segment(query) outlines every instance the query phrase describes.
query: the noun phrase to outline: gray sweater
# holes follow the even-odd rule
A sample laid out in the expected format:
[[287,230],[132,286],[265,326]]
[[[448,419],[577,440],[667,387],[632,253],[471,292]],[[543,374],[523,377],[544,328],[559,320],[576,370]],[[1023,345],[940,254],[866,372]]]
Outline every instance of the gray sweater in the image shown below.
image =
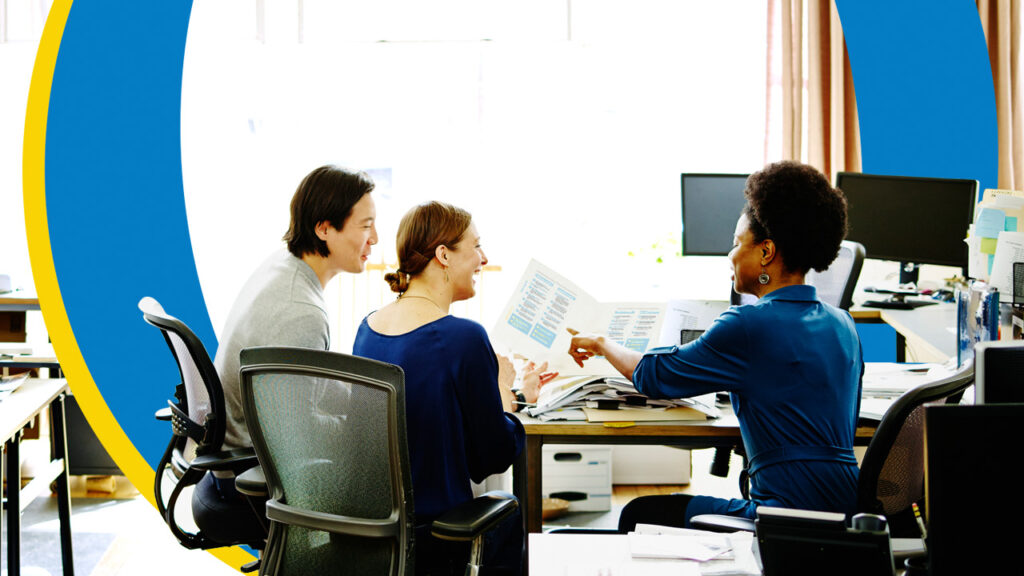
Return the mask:
[[306,263],[282,249],[269,257],[249,278],[236,299],[220,337],[220,342],[214,363],[222,383],[226,405],[227,421],[224,449],[232,449],[252,446],[244,419],[239,379],[239,353],[244,348],[255,346],[292,346],[325,350],[329,349],[329,328],[322,287],[316,274]]

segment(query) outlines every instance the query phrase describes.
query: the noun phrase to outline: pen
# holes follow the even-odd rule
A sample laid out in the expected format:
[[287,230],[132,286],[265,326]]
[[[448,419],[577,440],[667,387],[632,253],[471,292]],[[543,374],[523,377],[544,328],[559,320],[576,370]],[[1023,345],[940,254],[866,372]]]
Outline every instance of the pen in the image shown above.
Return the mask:
[[927,539],[927,531],[924,523],[918,506],[916,502],[912,503],[912,507],[915,518],[921,533],[922,542]]

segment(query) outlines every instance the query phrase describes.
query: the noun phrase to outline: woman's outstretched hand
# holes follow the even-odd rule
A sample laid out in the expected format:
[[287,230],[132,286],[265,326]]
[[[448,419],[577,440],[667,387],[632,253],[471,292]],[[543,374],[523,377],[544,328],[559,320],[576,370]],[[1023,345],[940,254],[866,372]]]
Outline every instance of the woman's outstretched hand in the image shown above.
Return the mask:
[[531,360],[523,367],[522,382],[520,391],[524,396],[527,403],[533,404],[537,402],[541,388],[546,384],[558,376],[558,372],[547,372],[548,363],[544,362],[538,366]]
[[579,332],[571,328],[566,329],[573,337],[570,342],[569,353],[578,366],[583,367],[585,361],[596,355],[601,355],[604,353],[600,350],[604,343],[605,338],[603,335],[589,334],[580,335]]

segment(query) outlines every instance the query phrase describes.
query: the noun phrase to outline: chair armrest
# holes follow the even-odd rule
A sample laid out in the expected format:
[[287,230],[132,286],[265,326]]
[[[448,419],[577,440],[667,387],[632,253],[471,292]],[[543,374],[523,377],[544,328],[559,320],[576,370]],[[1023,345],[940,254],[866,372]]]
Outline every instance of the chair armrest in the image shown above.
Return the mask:
[[481,496],[452,509],[433,521],[431,528],[432,535],[440,539],[462,541],[473,540],[476,536],[493,528],[501,521],[516,511],[518,507],[518,501],[499,492],[489,492]]
[[155,419],[162,421],[171,421],[171,411],[169,407],[165,407],[155,412]]
[[734,532],[738,531],[755,532],[755,524],[754,520],[747,518],[724,515],[708,514],[703,514],[692,517],[690,521],[692,527],[695,529],[705,530],[715,532]]
[[258,461],[253,448],[244,448],[197,456],[191,462],[191,466],[198,469],[210,471],[230,471],[239,472],[258,465]]
[[268,494],[268,489],[264,473],[262,467],[258,465],[249,469],[235,477],[235,487],[238,492],[249,497],[266,497]]

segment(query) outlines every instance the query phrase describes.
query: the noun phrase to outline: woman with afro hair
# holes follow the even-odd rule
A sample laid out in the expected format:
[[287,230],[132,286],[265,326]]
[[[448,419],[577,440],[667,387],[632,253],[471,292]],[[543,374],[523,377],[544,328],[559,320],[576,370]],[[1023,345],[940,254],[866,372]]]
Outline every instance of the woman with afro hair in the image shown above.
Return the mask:
[[603,355],[644,394],[657,398],[681,398],[721,391],[730,393],[749,463],[750,499],[728,499],[680,494],[641,497],[627,504],[619,519],[619,531],[630,531],[637,522],[688,527],[693,515],[720,514],[753,518],[759,505],[849,513],[855,512],[858,466],[853,450],[863,371],[861,347],[851,315],[819,300],[815,288],[804,283],[808,270],[824,271],[836,257],[846,232],[846,199],[817,169],[794,162],[778,162],[748,177],[745,192],[747,202],[736,224],[734,246],[729,255],[735,291],[759,297],[755,304],[733,307],[723,313],[699,339],[684,345],[655,349],[642,354],[626,349],[600,335],[574,335],[569,351],[579,365],[594,355]]

